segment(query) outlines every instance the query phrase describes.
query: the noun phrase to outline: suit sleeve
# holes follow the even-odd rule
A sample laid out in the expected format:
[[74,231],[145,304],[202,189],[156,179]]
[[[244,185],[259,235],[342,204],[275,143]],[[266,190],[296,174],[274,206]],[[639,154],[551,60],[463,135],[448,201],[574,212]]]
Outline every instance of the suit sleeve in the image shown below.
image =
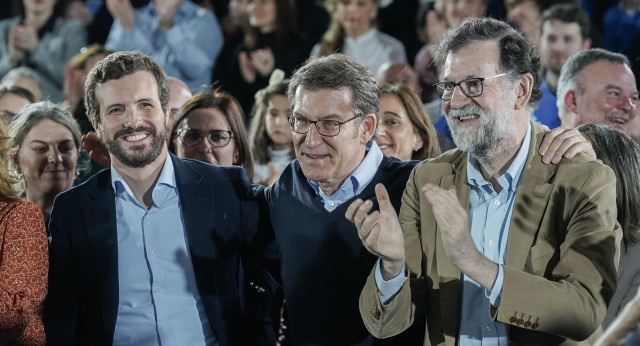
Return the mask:
[[[45,301],[45,307],[44,322],[48,345],[73,345],[77,344],[76,336],[78,320],[79,298],[78,280],[73,267],[70,244],[70,236],[64,227],[62,211],[54,207],[49,224],[49,228],[52,238],[50,246],[49,273],[49,292]],[[60,205],[60,202],[53,205]]]
[[375,272],[371,272],[361,294],[359,307],[362,319],[369,332],[377,338],[387,338],[398,334],[407,329],[413,323],[416,313],[416,307],[422,304],[426,296],[426,292],[423,279],[421,279],[422,252],[420,230],[420,192],[416,180],[416,168],[411,173],[402,197],[402,204],[399,215],[404,235],[406,258],[406,267],[409,272],[409,280],[406,280],[402,287],[395,297],[386,305],[382,303],[375,281]]
[[[504,283],[500,307],[491,309],[492,318],[500,322],[520,326],[513,316],[535,323],[536,330],[577,340],[583,340],[589,337],[601,324],[616,286],[617,261],[619,257],[619,242],[621,232],[616,220],[616,196],[615,177],[611,169],[605,166],[600,166],[584,179],[582,185],[578,182],[563,181],[562,195],[552,196],[555,201],[563,200],[555,207],[561,215],[548,212],[538,232],[538,239],[531,249],[525,270],[514,268],[507,263],[504,267]],[[554,220],[560,217],[567,221],[565,233]]]

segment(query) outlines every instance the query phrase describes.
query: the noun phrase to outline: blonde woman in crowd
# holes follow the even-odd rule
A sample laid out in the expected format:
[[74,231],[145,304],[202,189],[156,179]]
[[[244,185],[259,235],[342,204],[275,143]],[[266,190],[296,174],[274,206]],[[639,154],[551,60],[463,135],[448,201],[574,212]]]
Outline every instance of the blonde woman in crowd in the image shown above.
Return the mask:
[[[42,320],[42,307],[47,291],[48,257],[46,232],[42,214],[38,206],[31,202],[21,200],[12,189],[13,178],[9,174],[5,159],[0,164],[0,345],[45,345],[45,336]],[[9,140],[4,124],[0,121],[0,156],[6,157],[9,151]]]
[[375,74],[383,63],[392,62],[407,62],[406,54],[404,46],[400,41],[376,29],[379,0],[327,0],[325,4],[332,17],[330,26],[320,42],[314,46],[310,56],[325,56],[338,52],[349,56],[366,67]]

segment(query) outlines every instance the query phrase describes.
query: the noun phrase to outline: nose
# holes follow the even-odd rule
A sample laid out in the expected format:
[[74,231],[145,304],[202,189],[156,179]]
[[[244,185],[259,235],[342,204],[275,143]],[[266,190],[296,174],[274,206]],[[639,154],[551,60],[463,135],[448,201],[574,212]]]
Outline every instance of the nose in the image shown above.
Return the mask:
[[125,120],[123,125],[124,127],[128,127],[134,129],[138,127],[141,123],[142,119],[142,117],[140,113],[137,109],[133,108],[129,108],[126,112]]
[[449,107],[455,109],[460,109],[470,102],[470,98],[465,95],[462,91],[460,86],[458,85],[459,86],[455,86],[451,100],[447,102],[449,102]]
[[636,102],[630,97],[622,97],[620,102],[617,107],[625,111],[631,115],[635,115],[635,110],[637,106]]
[[50,151],[48,156],[47,158],[49,163],[57,164],[58,163],[62,162],[62,156],[60,152],[57,148],[55,148]]
[[205,135],[204,137],[201,137],[199,142],[198,144],[198,148],[201,152],[205,153],[209,153],[213,152],[213,148],[214,148]]
[[305,135],[305,137],[306,135],[305,142],[307,146],[312,147],[322,143],[323,139],[322,140],[322,135],[319,133],[315,124],[310,124],[310,127],[308,131]]

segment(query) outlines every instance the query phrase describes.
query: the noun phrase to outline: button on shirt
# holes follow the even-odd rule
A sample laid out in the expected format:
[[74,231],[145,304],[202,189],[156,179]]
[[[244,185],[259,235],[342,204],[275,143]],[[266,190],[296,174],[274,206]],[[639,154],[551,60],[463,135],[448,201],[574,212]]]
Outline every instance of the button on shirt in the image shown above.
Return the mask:
[[384,156],[374,140],[360,165],[356,169],[331,196],[327,196],[319,186],[311,180],[307,179],[308,182],[322,199],[324,203],[324,208],[330,212],[334,210],[339,206],[353,197],[362,192],[375,175]]
[[117,220],[118,254],[119,303],[113,345],[217,345],[215,338],[204,309],[197,287],[188,249],[173,165],[168,155],[157,183],[152,192],[153,205],[147,210],[134,196],[127,184],[113,167],[111,167],[112,184],[114,189]]
[[[489,304],[499,307],[504,278],[504,272],[503,265],[506,259],[506,248],[515,199],[530,147],[531,133],[531,126],[529,125],[523,142],[513,162],[505,174],[498,178],[498,182],[503,189],[499,194],[495,191],[492,184],[485,180],[478,168],[476,159],[469,157],[467,163],[467,171],[468,183],[471,187],[469,207],[469,222],[471,234],[475,244],[479,251],[492,261],[499,264],[499,271],[493,289],[490,293],[463,273],[461,292],[462,294],[459,345],[507,345],[505,324],[491,320]],[[379,262],[376,266],[375,275],[376,282],[382,301],[388,303],[397,293],[406,279],[405,270],[397,277],[387,281],[382,279]]]

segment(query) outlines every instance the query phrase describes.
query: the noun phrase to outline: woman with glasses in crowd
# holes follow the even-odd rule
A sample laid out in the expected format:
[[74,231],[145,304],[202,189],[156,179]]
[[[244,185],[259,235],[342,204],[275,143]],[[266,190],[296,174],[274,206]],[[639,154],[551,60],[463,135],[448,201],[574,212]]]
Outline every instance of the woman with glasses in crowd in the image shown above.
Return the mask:
[[168,149],[181,158],[190,158],[221,166],[234,165],[244,167],[250,180],[253,175],[253,161],[247,138],[247,134],[244,122],[244,114],[239,104],[231,94],[218,90],[198,93],[183,105],[172,130]]

